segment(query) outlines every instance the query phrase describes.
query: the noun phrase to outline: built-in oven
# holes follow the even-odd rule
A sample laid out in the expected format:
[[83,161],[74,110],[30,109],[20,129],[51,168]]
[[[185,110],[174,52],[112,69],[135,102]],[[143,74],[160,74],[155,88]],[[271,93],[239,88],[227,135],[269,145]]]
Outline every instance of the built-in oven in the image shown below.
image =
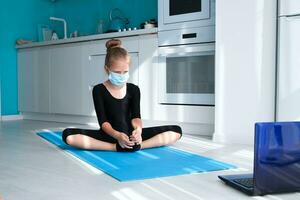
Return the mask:
[[159,103],[164,104],[198,105],[214,105],[215,71],[215,43],[199,43],[198,44],[167,46],[159,47],[159,66],[158,70],[159,90]]
[[200,105],[214,105],[215,61],[215,0],[158,0],[158,35],[159,57],[159,103],[165,104]]

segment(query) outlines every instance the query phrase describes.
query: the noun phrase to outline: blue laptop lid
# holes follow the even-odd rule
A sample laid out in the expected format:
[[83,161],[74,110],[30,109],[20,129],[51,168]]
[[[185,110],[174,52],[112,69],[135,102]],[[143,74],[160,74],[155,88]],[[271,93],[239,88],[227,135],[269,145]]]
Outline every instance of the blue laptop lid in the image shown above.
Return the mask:
[[254,192],[256,194],[262,194],[286,192],[300,191],[300,122],[276,122],[272,123],[255,123],[255,144],[254,167],[254,185],[255,183]]

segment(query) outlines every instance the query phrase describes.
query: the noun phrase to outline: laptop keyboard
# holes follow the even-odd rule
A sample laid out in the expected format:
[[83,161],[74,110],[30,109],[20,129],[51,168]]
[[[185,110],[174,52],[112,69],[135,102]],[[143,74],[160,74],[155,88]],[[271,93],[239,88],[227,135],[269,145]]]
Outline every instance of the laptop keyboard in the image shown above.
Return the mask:
[[253,188],[254,183],[253,179],[254,180],[253,178],[244,178],[242,179],[238,179],[232,180],[235,182],[245,187],[249,188]]

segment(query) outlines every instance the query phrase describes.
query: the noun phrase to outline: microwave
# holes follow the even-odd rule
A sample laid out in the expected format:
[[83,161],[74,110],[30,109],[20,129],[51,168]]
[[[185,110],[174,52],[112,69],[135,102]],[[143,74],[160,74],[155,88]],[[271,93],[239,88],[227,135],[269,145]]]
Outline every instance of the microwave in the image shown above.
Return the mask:
[[213,26],[214,28],[215,22],[215,0],[158,0],[158,30],[161,31],[179,29],[201,27],[206,26]]

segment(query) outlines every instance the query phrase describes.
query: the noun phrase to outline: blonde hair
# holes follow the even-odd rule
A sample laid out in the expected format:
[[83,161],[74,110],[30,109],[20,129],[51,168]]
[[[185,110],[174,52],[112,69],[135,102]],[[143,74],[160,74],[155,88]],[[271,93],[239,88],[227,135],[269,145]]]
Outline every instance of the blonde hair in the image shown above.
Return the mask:
[[109,68],[114,61],[120,59],[130,59],[129,53],[128,53],[126,49],[121,46],[122,44],[122,42],[118,39],[111,39],[106,42],[107,53],[105,59],[105,66],[107,66]]

